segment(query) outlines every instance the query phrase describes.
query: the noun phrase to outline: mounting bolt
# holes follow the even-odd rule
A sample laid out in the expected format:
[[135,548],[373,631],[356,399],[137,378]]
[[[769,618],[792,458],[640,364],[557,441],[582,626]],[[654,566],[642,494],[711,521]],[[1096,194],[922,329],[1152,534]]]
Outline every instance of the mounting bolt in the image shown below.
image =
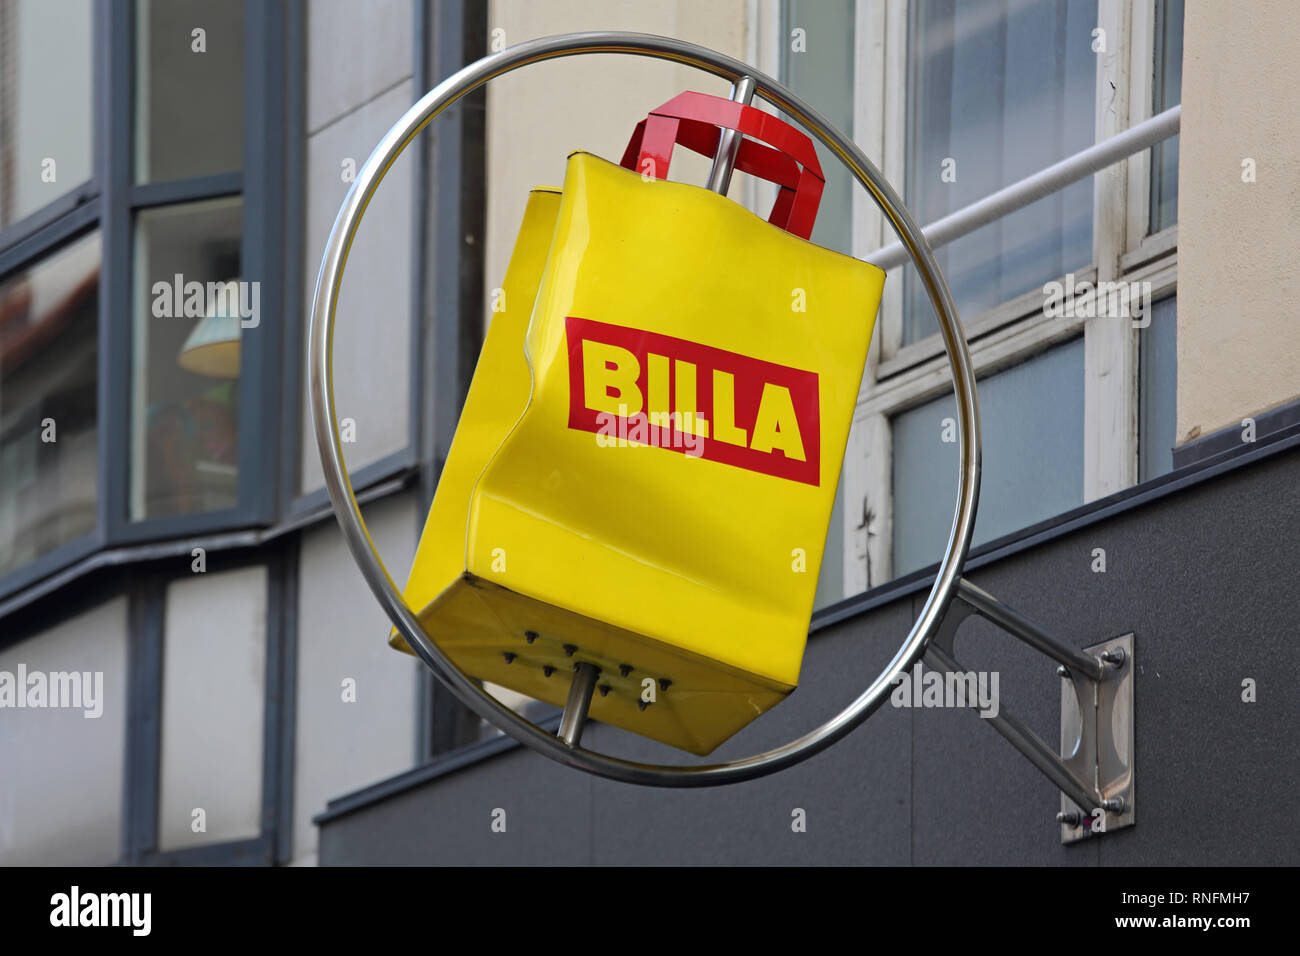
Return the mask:
[[1065,824],[1071,826],[1079,826],[1081,821],[1081,815],[1076,811],[1067,812],[1058,812],[1056,819],[1058,823]]
[[539,636],[537,632],[532,630],[528,630],[524,632],[524,636],[527,643],[532,644]]
[[1123,665],[1126,659],[1126,655],[1122,647],[1105,651],[1100,655],[1100,659],[1103,663],[1112,665],[1118,667]]
[[507,664],[512,663],[515,659],[517,655],[512,652],[503,652],[503,656]]
[[611,689],[612,689],[610,685],[606,684],[598,685],[598,689],[602,697],[607,696]]
[[1056,672],[1061,678],[1069,679],[1071,676],[1069,669],[1064,665],[1059,665]]
[[543,670],[544,676],[549,678],[555,671],[555,667],[550,665],[544,665]]
[[660,678],[658,682],[661,692],[666,692],[673,682],[670,679]]
[[570,644],[564,644],[563,649],[566,655],[571,657],[576,651],[578,649],[576,645]]
[[632,665],[620,664],[619,667],[620,676],[625,678],[631,673],[632,669]]
[[1122,798],[1112,798],[1103,800],[1101,808],[1108,812],[1119,813],[1124,813],[1124,802]]
[[639,710],[644,711],[650,703],[643,699],[638,699],[638,704]]

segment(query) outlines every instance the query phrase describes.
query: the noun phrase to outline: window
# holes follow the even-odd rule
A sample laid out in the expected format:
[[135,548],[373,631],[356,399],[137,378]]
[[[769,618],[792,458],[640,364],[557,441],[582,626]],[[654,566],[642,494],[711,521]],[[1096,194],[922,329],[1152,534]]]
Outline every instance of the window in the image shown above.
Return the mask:
[[52,562],[69,560],[86,551],[98,526],[99,491],[98,408],[102,240],[95,221],[93,89],[95,5],[89,0],[56,4],[27,0],[5,0],[0,3],[0,579],[24,568],[30,577]]
[[268,523],[276,516],[279,420],[281,323],[261,321],[280,310],[285,200],[283,141],[288,63],[287,13],[282,5],[196,0],[97,3],[92,0],[0,0],[0,595],[9,594],[106,546]]
[[[921,224],[933,222],[1093,144],[1096,58],[1090,44],[1097,19],[1096,1],[1032,2],[1017,0],[932,0],[909,4],[905,202]],[[1085,178],[935,251],[961,316],[970,319],[1062,275],[1090,264],[1092,253],[1092,180]],[[906,272],[903,345],[939,332],[937,320],[914,268]]]
[[[1176,374],[1173,298],[1177,284],[1175,140],[1049,194],[935,250],[965,329],[980,387],[985,470],[975,543],[989,541],[1169,470],[1174,439]],[[1143,121],[1177,100],[1181,60],[1181,0],[1137,0],[1122,4],[1085,0],[903,0],[889,3],[817,3],[783,0],[779,17],[761,16],[754,37],[763,69],[775,70],[814,106],[847,131],[882,170],[923,227]],[[911,263],[890,270],[845,461],[837,508],[845,594],[852,594],[938,561],[950,526],[956,479],[956,444],[942,441],[942,421],[954,416],[949,374],[937,320]],[[814,235],[824,245],[846,242],[863,259],[896,239],[863,190],[854,186],[853,197],[833,204],[845,217],[837,235]],[[855,38],[848,62],[840,50],[847,34]],[[1122,293],[1094,294],[1103,281]]]
[[136,270],[133,353],[130,512],[131,520],[233,508],[238,505],[238,389],[243,325],[254,304],[248,284],[240,281],[240,242],[243,204],[237,197],[194,203],[180,203],[144,210],[137,216],[134,251]]
[[[815,105],[839,129],[852,129],[854,106],[851,83],[845,81],[853,76],[855,0],[790,0],[785,6],[785,36],[797,30],[803,31],[800,44],[783,44],[782,79],[795,93]],[[819,244],[845,253],[851,250],[853,192],[857,187],[851,175],[831,153],[818,142],[817,153],[827,179],[811,239]]]
[[47,0],[5,0],[0,3],[0,145],[0,230],[37,212],[90,179],[93,164],[92,135],[93,3],[89,0],[52,3]]
[[137,60],[135,162],[135,180],[143,184],[235,171],[242,167],[243,129],[242,117],[244,8],[241,2],[212,3],[208,0],[136,0]]
[[[978,513],[972,544],[978,545],[1083,504],[1083,422],[1084,344],[1080,337],[1006,370],[985,377],[978,382],[984,462]],[[896,577],[939,561],[951,529],[957,458],[955,401],[950,394],[899,414],[893,418],[893,492],[894,512],[893,569]]]
[[1171,471],[1173,467],[1172,450],[1176,442],[1177,432],[1176,397],[1177,393],[1176,312],[1176,297],[1171,296],[1157,302],[1151,312],[1151,323],[1140,331],[1139,420],[1139,480],[1145,481]]
[[97,232],[64,246],[36,264],[0,280],[0,576],[95,531],[97,516],[97,451],[98,311],[101,241]]
[[[158,838],[158,849],[165,851],[212,843],[255,838],[260,834],[263,797],[263,746],[266,691],[268,571],[262,565],[196,575],[168,581],[164,592]],[[224,609],[221,615],[212,614],[214,606]]]
[[[61,619],[22,634],[20,641],[0,648],[0,672],[46,675],[47,701],[58,700],[62,706],[5,708],[0,736],[0,764],[4,769],[0,859],[6,867],[111,865],[119,860],[123,841],[123,807],[127,773],[127,740],[129,632],[128,599],[119,596],[84,607],[66,608]],[[16,638],[11,625],[2,636]]]
[[235,510],[239,507],[240,384],[245,348],[260,324],[260,283],[246,271],[243,253],[244,222],[240,178],[232,174],[243,166],[243,3],[215,4],[201,0],[168,3],[146,0],[135,5],[135,85],[133,161],[136,182],[160,185],[134,191],[130,433],[127,518],[130,522]]
[[[253,547],[244,531],[277,518],[283,392],[282,341],[300,330],[276,285],[292,266],[301,230],[282,226],[285,206],[300,212],[298,184],[284,181],[294,159],[291,129],[306,114],[301,74],[304,5],[217,0],[0,0],[0,602],[10,608],[0,634],[0,670],[58,671],[103,678],[93,721],[74,709],[36,709],[0,735],[0,812],[0,858],[12,863],[286,863],[292,849],[298,547],[288,522]],[[397,723],[410,724],[410,712],[363,691]],[[405,673],[392,686],[405,690],[415,682]]]
[[[1152,110],[1155,115],[1181,103],[1182,48],[1184,0],[1157,0],[1154,17],[1155,37]],[[1179,138],[1175,136],[1152,147],[1150,163],[1151,173],[1150,203],[1148,232],[1156,233],[1174,224],[1177,219],[1178,149]]]
[[129,864],[272,864],[290,857],[293,751],[291,733],[297,690],[293,669],[296,658],[297,544],[288,540],[281,546],[209,553],[203,573],[195,573],[187,560],[132,564],[109,589],[129,593],[130,695],[122,701],[127,713],[129,758],[122,862]]

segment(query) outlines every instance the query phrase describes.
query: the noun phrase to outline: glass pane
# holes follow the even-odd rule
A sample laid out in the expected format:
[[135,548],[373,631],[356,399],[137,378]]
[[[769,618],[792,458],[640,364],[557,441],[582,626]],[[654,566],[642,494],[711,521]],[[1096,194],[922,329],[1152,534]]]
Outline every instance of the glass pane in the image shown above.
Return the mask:
[[238,387],[242,335],[260,322],[258,284],[240,281],[241,199],[231,198],[145,210],[138,217],[136,227],[132,389],[132,434],[130,516],[133,520],[230,508],[237,505]]
[[136,149],[136,180],[143,183],[233,171],[242,168],[243,3],[236,0],[137,0]]
[[[1098,7],[1093,0],[929,0],[909,5],[908,127],[906,149],[906,203],[921,224],[929,224],[1094,143],[1096,55],[1091,48]],[[1093,185],[1091,178],[1071,185],[936,251],[962,318],[971,318],[1091,262]],[[908,344],[938,331],[937,320],[913,269],[906,269],[903,341]]]
[[[1011,368],[981,379],[978,386],[983,452],[981,495],[973,542],[976,546],[1083,504],[1084,343],[1080,337]],[[892,422],[893,449],[894,573],[897,577],[939,561],[951,528],[957,483],[956,408],[951,394],[895,416]]]
[[0,575],[94,531],[97,511],[97,422],[98,300],[101,246],[98,232],[68,246],[39,263],[0,282]]
[[[267,604],[267,569],[256,566],[227,572],[193,575],[171,581],[166,590],[161,711],[158,838],[161,851],[256,837],[261,827]],[[195,809],[202,809],[205,829],[195,832]]]
[[[1181,88],[1184,0],[1158,0],[1155,15],[1155,34],[1156,38],[1152,114],[1157,114],[1181,103]],[[1177,202],[1179,138],[1175,136],[1152,147],[1151,162],[1149,232],[1155,233],[1177,222]]]
[[[825,116],[836,127],[851,134],[853,130],[854,19],[854,0],[785,0],[782,54],[783,80],[792,90]],[[816,243],[846,253],[851,253],[851,218],[854,181],[841,162],[820,143],[816,143],[817,154],[827,179],[811,239]]]
[[[0,866],[110,866],[121,859],[128,707],[128,597],[119,596],[0,649],[0,671],[12,681],[17,674],[67,675],[69,681],[47,681],[47,699],[71,706],[29,708],[6,706],[0,714],[0,765],[3,769],[0,839]],[[5,639],[18,637],[13,616],[5,621]],[[14,683],[19,696],[29,692],[19,678]]]
[[[783,5],[782,80],[841,130],[853,132],[854,28],[854,0],[787,0]],[[818,156],[827,179],[811,239],[818,244],[848,254],[852,253],[852,203],[854,180],[835,156],[817,143]],[[843,599],[843,556],[844,546],[841,481],[827,536],[814,603],[816,609]]]
[[92,177],[92,132],[93,0],[3,0],[0,4],[0,145],[0,229],[30,214]]
[[1150,325],[1140,331],[1139,414],[1139,480],[1144,481],[1169,472],[1173,467],[1172,451],[1177,439],[1176,399],[1177,395],[1176,296],[1157,301],[1152,308]]

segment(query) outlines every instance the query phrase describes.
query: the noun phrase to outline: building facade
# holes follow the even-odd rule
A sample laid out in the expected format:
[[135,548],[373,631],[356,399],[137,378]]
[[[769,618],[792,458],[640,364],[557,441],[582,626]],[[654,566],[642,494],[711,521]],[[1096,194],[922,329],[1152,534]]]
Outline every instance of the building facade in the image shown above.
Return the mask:
[[[1293,320],[1300,143],[1289,65],[1300,55],[1300,21],[1284,0],[728,0],[659,2],[404,0],[211,3],[200,0],[0,0],[0,682],[9,673],[15,697],[0,710],[0,863],[918,863],[1293,863],[1297,831],[1284,798],[1298,784],[1294,574],[1295,481],[1300,472],[1300,331]],[[969,576],[1072,646],[1135,635],[1136,822],[1133,828],[1063,847],[1055,787],[970,713],[886,707],[836,747],[793,770],[732,788],[667,793],[600,781],[552,764],[485,726],[385,639],[388,624],[347,554],[326,498],[305,395],[306,317],[324,244],[351,179],[381,136],[434,83],[480,55],[536,36],[600,28],[677,36],[744,60],[786,83],[855,139],[925,225],[1182,104],[1180,132],[938,247],[978,373],[985,470]],[[685,88],[727,96],[723,81],[658,61],[597,56],[550,62],[500,78],[438,119],[392,168],[366,213],[340,295],[334,350],[340,433],[371,535],[396,580],[408,570],[530,188],[561,183],[570,150],[620,157],[637,120]],[[911,264],[890,269],[839,486],[799,692],[717,752],[724,759],[760,751],[810,729],[854,699],[893,655],[923,602],[950,527],[956,468],[951,380],[936,321]],[[960,633],[970,665],[998,675],[1006,701],[1049,742],[1059,734],[1061,686],[1051,663],[974,619]],[[828,183],[813,241],[867,259],[895,239],[867,194],[823,151]],[[638,759],[680,763],[668,748],[595,724],[583,745]],[[765,213],[773,192],[737,174],[730,196]],[[555,710],[497,689],[500,698],[550,727]],[[702,184],[708,161],[674,163],[672,178]]]

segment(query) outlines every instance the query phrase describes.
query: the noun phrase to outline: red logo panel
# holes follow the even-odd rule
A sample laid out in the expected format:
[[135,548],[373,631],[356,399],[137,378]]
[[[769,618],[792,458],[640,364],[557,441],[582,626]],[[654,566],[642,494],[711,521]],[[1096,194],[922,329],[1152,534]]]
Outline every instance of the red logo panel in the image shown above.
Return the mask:
[[817,374],[670,336],[568,316],[566,323],[570,384],[569,428],[600,434],[629,437],[634,443],[655,445],[756,472],[816,486],[820,484],[820,418]]

